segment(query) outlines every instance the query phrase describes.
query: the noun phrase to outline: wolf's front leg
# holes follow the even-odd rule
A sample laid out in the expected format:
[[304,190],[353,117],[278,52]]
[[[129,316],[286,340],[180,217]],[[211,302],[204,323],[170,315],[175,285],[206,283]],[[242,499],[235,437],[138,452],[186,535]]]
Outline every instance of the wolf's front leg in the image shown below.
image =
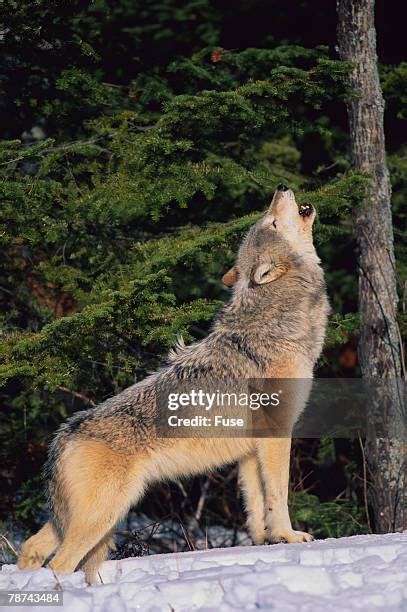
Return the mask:
[[291,438],[271,438],[257,441],[257,454],[260,465],[260,469],[264,484],[265,494],[265,518],[267,539],[273,542],[284,541],[290,543],[309,541],[313,539],[311,535],[307,533],[293,530],[291,524],[288,508],[288,496]]
[[259,469],[259,466],[256,454],[254,452],[241,459],[239,463],[239,484],[241,488],[244,500],[244,503],[247,515],[247,526],[252,540],[254,544],[264,544],[266,536],[264,517],[265,500],[263,486]]

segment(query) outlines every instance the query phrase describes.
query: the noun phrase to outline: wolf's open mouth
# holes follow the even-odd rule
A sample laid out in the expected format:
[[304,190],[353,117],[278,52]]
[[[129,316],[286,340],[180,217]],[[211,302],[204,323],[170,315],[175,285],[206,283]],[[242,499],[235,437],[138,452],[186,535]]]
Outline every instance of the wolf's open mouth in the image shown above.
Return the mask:
[[301,216],[306,217],[310,216],[313,212],[314,211],[314,207],[310,204],[303,204],[299,206],[299,213]]

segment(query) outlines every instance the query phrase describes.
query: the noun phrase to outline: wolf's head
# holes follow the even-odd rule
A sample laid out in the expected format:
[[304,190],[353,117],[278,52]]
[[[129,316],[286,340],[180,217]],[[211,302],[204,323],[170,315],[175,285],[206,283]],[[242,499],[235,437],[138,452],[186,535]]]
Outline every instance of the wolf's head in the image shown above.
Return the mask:
[[284,185],[280,185],[275,193],[269,208],[264,216],[250,229],[239,250],[236,263],[223,277],[223,282],[228,286],[234,286],[237,282],[240,289],[265,285],[274,281],[290,271],[300,267],[316,265],[320,262],[313,245],[312,234],[312,227],[316,214],[314,207],[309,204],[297,205],[293,191]]

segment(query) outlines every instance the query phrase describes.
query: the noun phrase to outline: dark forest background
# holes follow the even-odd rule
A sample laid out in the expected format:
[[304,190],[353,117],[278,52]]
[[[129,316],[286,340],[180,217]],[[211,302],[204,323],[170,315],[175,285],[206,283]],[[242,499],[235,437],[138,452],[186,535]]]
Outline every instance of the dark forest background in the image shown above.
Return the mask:
[[[183,0],[5,1],[0,6],[0,229],[1,381],[0,531],[14,543],[42,523],[46,510],[40,474],[52,432],[73,411],[99,403],[158,367],[180,333],[187,342],[204,336],[217,309],[229,296],[220,279],[231,264],[242,235],[265,208],[277,184],[283,181],[296,190],[298,199],[314,203],[320,213],[315,232],[318,251],[324,264],[333,312],[317,376],[358,377],[357,346],[358,329],[356,263],[350,209],[362,203],[367,178],[351,170],[345,100],[347,67],[337,57],[335,1],[323,0],[310,2]],[[323,537],[367,532],[372,526],[365,491],[361,440],[295,440],[293,455],[291,508],[295,526]],[[147,515],[154,526],[136,535],[151,546],[151,529],[157,536],[153,549],[166,550],[212,544],[207,528],[220,524],[231,530],[224,542],[235,543],[245,524],[237,492],[236,470],[151,489],[136,515]],[[381,81],[386,103],[385,127],[393,193],[393,215],[400,294],[403,299],[407,265],[405,235],[407,149],[405,143],[407,63],[403,61],[404,25],[401,3],[376,2],[376,22]],[[126,554],[143,549],[138,539],[127,537]],[[406,320],[404,303],[399,325],[405,335]]]

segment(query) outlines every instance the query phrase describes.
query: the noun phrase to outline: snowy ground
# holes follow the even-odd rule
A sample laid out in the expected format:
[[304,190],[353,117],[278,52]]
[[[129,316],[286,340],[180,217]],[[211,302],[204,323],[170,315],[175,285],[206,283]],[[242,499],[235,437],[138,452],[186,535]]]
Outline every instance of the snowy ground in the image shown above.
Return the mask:
[[[221,611],[262,609],[266,610],[319,612],[338,611],[407,610],[407,532],[400,534],[359,536],[315,542],[308,544],[240,547],[158,555],[105,562],[101,572],[103,584],[86,588],[82,572],[57,576],[64,593],[64,612],[121,612],[127,610],[169,611],[192,610]],[[19,571],[14,565],[4,565],[0,574],[0,589],[58,589],[56,578],[49,569]]]

